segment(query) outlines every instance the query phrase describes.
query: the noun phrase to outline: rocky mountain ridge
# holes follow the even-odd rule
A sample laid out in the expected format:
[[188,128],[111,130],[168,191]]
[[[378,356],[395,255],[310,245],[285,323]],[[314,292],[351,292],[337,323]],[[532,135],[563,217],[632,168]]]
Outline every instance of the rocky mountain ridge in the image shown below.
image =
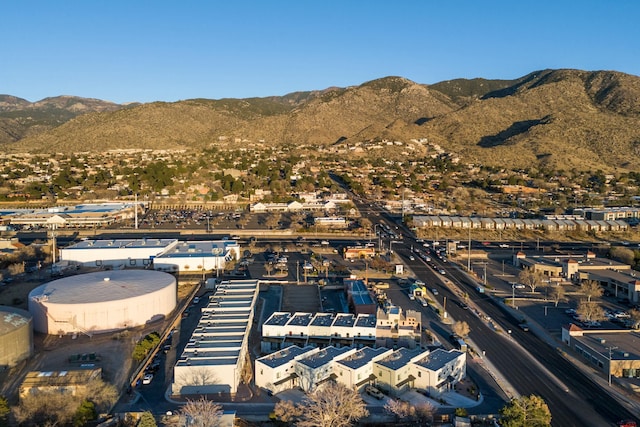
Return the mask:
[[[170,103],[158,102],[128,106],[70,97],[50,98],[34,103],[8,96],[0,96],[0,146],[10,152],[67,152],[138,148],[159,149],[177,148],[197,150],[233,141],[236,147],[243,144],[287,145],[312,147],[339,144],[349,145],[364,141],[425,139],[459,155],[463,161],[516,168],[533,166],[566,169],[634,170],[640,155],[640,77],[613,71],[563,70],[539,70],[515,80],[459,79],[428,85],[420,84],[401,77],[387,77],[345,88],[335,88],[262,98],[208,100],[196,99]],[[43,123],[30,126],[25,117],[40,112]],[[44,118],[47,107],[51,113],[48,120]]]

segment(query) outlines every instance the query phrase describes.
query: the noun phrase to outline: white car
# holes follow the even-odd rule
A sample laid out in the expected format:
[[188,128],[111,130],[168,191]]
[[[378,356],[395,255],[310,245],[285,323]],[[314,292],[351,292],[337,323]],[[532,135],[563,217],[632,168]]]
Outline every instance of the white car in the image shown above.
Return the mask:
[[374,387],[375,386],[368,385],[365,388],[365,392],[371,396],[375,397],[376,399],[380,400],[384,399],[384,394]]
[[153,374],[149,373],[148,373],[146,374],[145,374],[142,380],[142,384],[146,385],[150,384],[153,378]]
[[510,246],[509,244],[503,243],[498,245],[500,246],[498,247],[503,248],[509,248]]

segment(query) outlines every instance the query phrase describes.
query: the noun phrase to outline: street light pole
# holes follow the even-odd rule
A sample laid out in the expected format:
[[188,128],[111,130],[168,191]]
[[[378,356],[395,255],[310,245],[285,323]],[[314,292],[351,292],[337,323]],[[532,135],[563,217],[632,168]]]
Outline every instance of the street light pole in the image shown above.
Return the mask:
[[513,284],[511,285],[512,289],[512,305],[515,309],[515,285]]
[[608,385],[611,386],[611,376],[612,378],[611,371],[612,351],[618,348],[619,347],[614,346],[610,346],[609,348],[608,346],[609,356],[608,376]]
[[484,285],[486,288],[487,282],[487,263],[484,263]]

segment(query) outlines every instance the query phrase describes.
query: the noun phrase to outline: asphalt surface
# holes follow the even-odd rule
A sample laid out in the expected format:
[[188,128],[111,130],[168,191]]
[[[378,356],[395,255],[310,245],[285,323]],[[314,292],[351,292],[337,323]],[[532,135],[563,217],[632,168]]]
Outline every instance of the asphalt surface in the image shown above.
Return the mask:
[[[534,334],[523,331],[518,326],[520,319],[505,311],[499,302],[485,294],[481,294],[476,291],[477,283],[450,263],[439,263],[438,266],[444,268],[447,273],[444,277],[435,273],[430,267],[415,265],[409,261],[416,271],[416,275],[427,283],[438,284],[439,298],[443,303],[443,297],[448,297],[449,301],[460,300],[460,295],[452,293],[449,286],[442,286],[444,278],[454,281],[463,292],[467,292],[471,306],[478,308],[484,316],[479,318],[472,310],[464,310],[456,304],[449,304],[447,309],[453,318],[466,321],[471,327],[470,340],[481,357],[497,369],[506,389],[510,389],[517,395],[537,394],[543,398],[551,410],[553,426],[599,426],[614,425],[619,420],[625,418],[633,418],[633,414],[579,369],[562,356],[556,348],[541,340]],[[511,334],[503,332],[511,330]]]

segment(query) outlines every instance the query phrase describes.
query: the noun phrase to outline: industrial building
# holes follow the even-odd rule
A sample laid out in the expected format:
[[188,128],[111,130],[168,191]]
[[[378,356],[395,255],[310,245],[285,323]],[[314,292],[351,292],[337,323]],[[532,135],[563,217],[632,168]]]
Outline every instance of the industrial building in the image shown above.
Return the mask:
[[122,239],[84,240],[59,250],[59,261],[86,267],[136,268],[147,268],[156,256],[178,245],[178,239],[165,239],[144,238],[140,239]]
[[14,307],[0,306],[0,368],[12,367],[33,355],[34,348],[33,337],[33,323],[31,314],[23,310]]
[[579,359],[596,370],[602,372],[610,378],[640,378],[640,335],[637,330],[621,329],[584,329],[572,323],[562,327],[562,341],[579,355]]
[[216,271],[224,269],[226,263],[232,260],[239,260],[241,257],[241,252],[239,244],[234,240],[222,240],[218,241],[195,241],[181,242],[168,248],[162,253],[155,257],[153,261],[154,269],[161,271],[200,274],[209,271]]
[[32,290],[29,295],[29,311],[33,317],[34,330],[43,333],[57,335],[79,333],[90,334],[114,331],[139,326],[165,317],[175,309],[177,302],[177,286],[175,277],[166,273],[149,270],[111,270],[70,276],[49,282]]
[[188,343],[174,366],[174,375],[171,391],[173,395],[210,394],[216,393],[235,394],[242,377],[242,373],[249,363],[248,342],[254,315],[254,308],[258,293],[258,280],[233,280],[223,282],[217,286],[206,307],[202,309],[202,315]]
[[120,268],[152,268],[161,271],[185,274],[200,274],[224,269],[227,262],[240,259],[241,253],[239,244],[234,240],[204,241],[179,241],[175,239],[162,239],[143,238],[139,239],[119,239],[85,240],[65,248],[60,249],[60,262],[66,265],[78,265],[86,267]]
[[344,287],[349,305],[355,314],[376,314],[377,303],[368,289],[364,281],[359,279],[343,279]]

